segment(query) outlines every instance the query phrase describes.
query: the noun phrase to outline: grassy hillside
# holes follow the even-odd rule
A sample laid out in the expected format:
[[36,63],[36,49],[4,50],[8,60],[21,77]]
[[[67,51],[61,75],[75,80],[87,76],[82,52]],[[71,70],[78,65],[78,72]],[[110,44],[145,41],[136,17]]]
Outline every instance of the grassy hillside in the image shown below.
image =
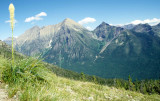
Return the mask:
[[79,100],[94,101],[115,100],[123,100],[121,101],[136,100],[148,101],[151,100],[156,101],[160,100],[160,96],[158,95],[144,95],[140,93],[125,90],[120,88],[118,89],[113,87],[109,87],[104,85],[95,84],[95,83],[79,81],[73,80],[58,76],[44,66],[43,63],[33,59],[24,59],[17,62],[15,66],[10,65],[8,60],[1,57],[0,58],[0,67],[1,75],[0,79],[9,86],[7,88],[9,95],[9,97],[13,97],[22,101],[35,101],[39,100],[44,101],[64,101]]

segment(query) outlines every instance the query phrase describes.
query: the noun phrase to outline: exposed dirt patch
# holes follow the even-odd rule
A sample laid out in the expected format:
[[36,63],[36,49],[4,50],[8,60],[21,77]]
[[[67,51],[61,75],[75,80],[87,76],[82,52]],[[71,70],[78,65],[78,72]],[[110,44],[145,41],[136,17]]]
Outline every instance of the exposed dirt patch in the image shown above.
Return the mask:
[[0,81],[0,101],[15,101],[13,100],[8,98],[8,94],[6,90],[5,90],[3,86],[5,85],[1,83],[3,82]]
[[5,89],[1,89],[0,87],[0,101],[9,101],[8,98],[7,91]]

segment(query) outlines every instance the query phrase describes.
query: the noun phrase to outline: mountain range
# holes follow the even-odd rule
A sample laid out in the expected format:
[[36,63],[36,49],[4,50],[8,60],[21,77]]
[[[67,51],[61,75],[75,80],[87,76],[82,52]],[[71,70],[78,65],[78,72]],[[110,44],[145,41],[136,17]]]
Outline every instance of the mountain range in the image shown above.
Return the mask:
[[[46,62],[54,64],[66,69],[72,70],[78,72],[83,72],[90,75],[94,75],[99,76],[105,78],[120,78],[127,79],[129,74],[134,79],[156,79],[160,77],[160,24],[153,26],[147,24],[131,25],[120,27],[112,26],[104,22],[103,22],[92,31],[90,31],[85,28],[71,19],[67,18],[62,22],[58,24],[45,26],[41,28],[37,26],[35,26],[25,32],[17,38],[14,39],[14,46],[17,51],[26,55],[31,56],[37,56],[41,58]],[[9,44],[12,42],[8,39],[3,41]]]

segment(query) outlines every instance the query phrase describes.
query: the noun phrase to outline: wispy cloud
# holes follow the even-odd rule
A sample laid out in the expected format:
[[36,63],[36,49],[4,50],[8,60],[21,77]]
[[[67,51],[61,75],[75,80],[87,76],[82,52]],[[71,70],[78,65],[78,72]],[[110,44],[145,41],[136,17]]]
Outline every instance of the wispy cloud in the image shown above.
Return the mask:
[[[12,21],[8,20],[6,21],[4,22],[6,23],[10,23]],[[16,20],[14,20],[14,23],[18,23],[18,21]]]
[[42,12],[34,16],[26,18],[25,21],[25,22],[29,22],[33,21],[37,20],[35,21],[42,20],[44,19],[41,17],[46,16],[48,15],[44,12]]
[[91,31],[94,29],[88,26],[86,27],[85,28]]
[[82,25],[95,22],[97,20],[95,18],[87,17],[79,21],[77,22]]

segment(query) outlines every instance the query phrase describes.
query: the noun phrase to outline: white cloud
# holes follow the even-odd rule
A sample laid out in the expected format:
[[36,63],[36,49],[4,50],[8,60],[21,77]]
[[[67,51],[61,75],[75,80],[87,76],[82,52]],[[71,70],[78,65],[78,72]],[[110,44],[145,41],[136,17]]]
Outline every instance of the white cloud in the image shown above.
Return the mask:
[[77,22],[82,25],[85,24],[92,23],[96,21],[96,19],[94,18],[87,17],[83,19]]
[[156,18],[152,18],[154,19],[150,19],[140,20],[135,20],[129,23],[123,24],[115,24],[115,26],[122,26],[130,24],[136,25],[141,24],[146,24],[147,23],[152,26],[156,25],[160,23],[160,19]]
[[[117,24],[117,25],[115,25],[115,26],[121,27],[121,26],[128,25],[129,23],[126,24]],[[113,25],[114,26],[114,25]]]
[[47,16],[48,15],[44,12],[42,12],[38,14],[35,16],[39,16],[39,17],[43,16]]
[[14,36],[14,38],[18,38],[18,36]]
[[85,28],[91,31],[94,29],[88,26]]
[[131,22],[131,24],[137,25],[138,24],[146,24],[147,23],[151,25],[155,25],[159,23],[160,23],[160,19],[156,18],[154,18],[152,19],[140,20],[136,20]]
[[48,15],[44,12],[42,12],[34,16],[26,18],[25,21],[26,22],[30,22],[36,20],[36,21],[41,20],[43,20],[42,16],[46,16]]
[[[8,20],[6,21],[4,22],[6,23],[10,23],[12,21]],[[18,23],[18,21],[16,20],[14,20],[14,23]]]

